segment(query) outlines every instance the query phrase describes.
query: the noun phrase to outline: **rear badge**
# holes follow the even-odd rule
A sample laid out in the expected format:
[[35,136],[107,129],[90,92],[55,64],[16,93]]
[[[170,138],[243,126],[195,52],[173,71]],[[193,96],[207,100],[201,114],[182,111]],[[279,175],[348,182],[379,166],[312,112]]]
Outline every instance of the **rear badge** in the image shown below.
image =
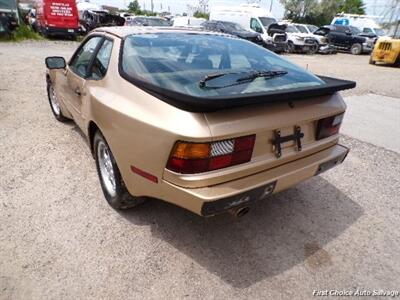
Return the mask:
[[295,143],[295,148],[296,146],[298,152],[302,150],[301,139],[302,138],[304,137],[304,133],[301,132],[301,128],[299,126],[295,126],[294,129],[294,133],[293,135],[281,136],[281,131],[279,130],[275,130],[274,133],[274,139],[272,142],[276,157],[279,158],[282,156],[282,144],[290,141],[294,141]]

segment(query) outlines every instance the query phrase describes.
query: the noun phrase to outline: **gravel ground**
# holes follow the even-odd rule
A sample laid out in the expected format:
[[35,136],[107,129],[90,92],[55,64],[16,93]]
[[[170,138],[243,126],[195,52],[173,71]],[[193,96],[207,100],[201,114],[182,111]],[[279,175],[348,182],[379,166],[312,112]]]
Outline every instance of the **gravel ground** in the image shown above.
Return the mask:
[[[342,136],[342,143],[352,149],[345,163],[335,169],[260,203],[244,218],[236,220],[227,215],[204,219],[168,204],[153,199],[135,210],[119,213],[109,207],[103,197],[88,146],[75,125],[58,123],[52,116],[45,96],[44,58],[49,55],[71,56],[76,42],[48,42],[0,43],[0,299],[260,299],[311,299],[313,290],[337,289],[398,290],[400,285],[400,231],[399,176],[400,154],[349,136]],[[368,57],[339,54],[328,56],[311,56],[291,55],[286,57],[320,74],[358,80],[358,87],[346,95],[370,93],[400,98],[398,85],[399,69],[368,65]],[[392,129],[399,131],[399,123]]]

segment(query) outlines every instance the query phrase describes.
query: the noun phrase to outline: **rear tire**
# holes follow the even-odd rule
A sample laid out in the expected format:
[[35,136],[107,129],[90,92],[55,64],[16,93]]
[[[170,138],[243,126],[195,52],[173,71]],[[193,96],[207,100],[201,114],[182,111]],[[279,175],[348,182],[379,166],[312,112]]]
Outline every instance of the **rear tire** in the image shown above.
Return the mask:
[[109,205],[115,209],[119,209],[119,210],[131,208],[145,202],[144,198],[134,197],[127,190],[113,155],[104,137],[99,130],[94,135],[93,145],[97,171],[103,193]]
[[362,45],[358,43],[356,43],[352,45],[350,49],[351,54],[356,55],[360,55],[362,52]]
[[50,81],[47,85],[47,91],[50,107],[55,118],[60,122],[67,122],[71,119],[66,118],[62,113],[61,107],[59,101],[55,92],[53,84]]

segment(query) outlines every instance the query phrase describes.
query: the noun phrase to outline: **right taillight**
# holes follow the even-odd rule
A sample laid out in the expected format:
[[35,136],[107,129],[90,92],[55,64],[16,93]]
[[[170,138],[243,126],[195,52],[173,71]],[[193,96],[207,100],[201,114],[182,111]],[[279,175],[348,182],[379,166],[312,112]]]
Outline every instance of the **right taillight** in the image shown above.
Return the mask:
[[196,143],[179,141],[175,144],[166,167],[168,169],[177,173],[186,174],[190,174],[201,173],[224,168],[248,162],[251,160],[253,150],[255,141],[255,135],[251,135],[242,137],[220,141],[201,143]]
[[337,115],[322,119],[321,118],[318,122],[317,129],[316,140],[319,140],[334,135],[338,133],[344,116],[344,113]]

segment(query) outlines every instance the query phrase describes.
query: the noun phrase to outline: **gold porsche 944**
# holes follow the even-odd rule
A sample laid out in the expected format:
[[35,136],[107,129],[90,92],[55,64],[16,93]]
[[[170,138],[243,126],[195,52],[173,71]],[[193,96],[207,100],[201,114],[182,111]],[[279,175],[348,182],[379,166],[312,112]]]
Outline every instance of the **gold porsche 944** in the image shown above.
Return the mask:
[[203,216],[210,216],[230,210],[239,215],[243,215],[254,202],[286,189],[343,162],[349,150],[338,143],[340,127],[346,106],[338,91],[355,87],[354,82],[314,75],[256,44],[228,35],[198,30],[139,27],[98,28],[88,35],[67,63],[62,57],[46,57],[48,97],[51,109],[56,119],[62,122],[73,119],[87,137],[95,160],[102,190],[109,204],[116,209],[130,208],[150,197],[170,202]]

